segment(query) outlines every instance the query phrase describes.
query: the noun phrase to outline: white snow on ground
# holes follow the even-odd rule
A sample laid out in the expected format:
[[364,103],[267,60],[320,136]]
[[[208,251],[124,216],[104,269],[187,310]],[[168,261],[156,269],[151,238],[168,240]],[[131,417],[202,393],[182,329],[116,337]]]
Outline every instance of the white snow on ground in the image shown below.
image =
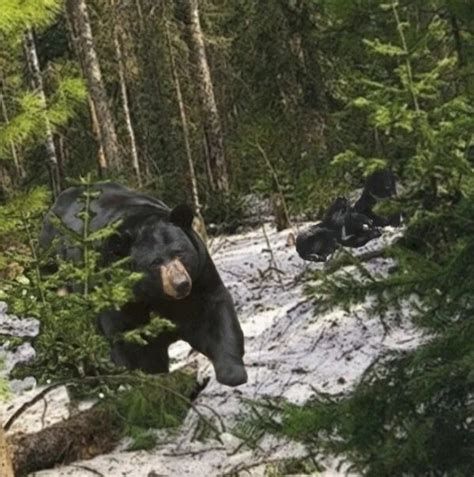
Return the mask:
[[[39,477],[82,476],[96,475],[137,477],[162,475],[171,476],[214,476],[240,471],[240,475],[264,475],[265,467],[261,462],[275,462],[283,458],[305,456],[304,446],[266,435],[254,450],[231,433],[233,426],[240,421],[245,410],[244,400],[256,400],[268,396],[285,398],[296,403],[303,403],[317,391],[336,393],[349,389],[375,359],[387,350],[411,348],[418,345],[423,335],[409,323],[410,308],[409,304],[383,321],[378,317],[368,317],[366,310],[371,304],[370,299],[347,312],[340,309],[315,314],[315,302],[304,294],[303,289],[310,277],[305,272],[325,266],[301,261],[292,246],[287,245],[288,231],[276,233],[267,225],[264,232],[262,228],[243,234],[217,238],[210,244],[210,250],[223,279],[233,296],[245,336],[245,360],[249,377],[247,384],[231,389],[216,382],[212,367],[207,359],[190,350],[189,346],[181,341],[170,348],[174,369],[197,360],[200,378],[211,377],[210,381],[194,403],[202,414],[214,419],[221,432],[220,439],[194,440],[199,418],[192,409],[181,429],[151,451],[126,452],[118,450],[113,453],[63,467],[31,474]],[[15,425],[12,430],[34,431],[68,415],[67,395],[62,387],[29,410]],[[382,237],[357,250],[357,254],[381,249],[398,237],[399,231],[387,230]],[[22,402],[39,392],[34,389],[20,394],[0,409],[7,418]],[[372,273],[386,274],[393,263],[384,258],[375,258],[366,263]],[[336,463],[328,459],[326,472],[320,474],[327,477],[346,475],[343,467],[336,471]],[[7,321],[4,308],[0,313],[0,329]]]

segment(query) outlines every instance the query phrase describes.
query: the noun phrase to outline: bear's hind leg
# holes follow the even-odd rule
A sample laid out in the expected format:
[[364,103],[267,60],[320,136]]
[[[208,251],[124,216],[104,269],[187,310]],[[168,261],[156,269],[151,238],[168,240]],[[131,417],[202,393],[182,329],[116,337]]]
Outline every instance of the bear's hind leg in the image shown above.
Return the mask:
[[131,347],[127,350],[133,357],[133,369],[140,369],[140,370],[150,374],[166,373],[169,371],[169,367],[168,344],[164,344],[161,340],[158,339],[145,346],[133,345],[128,345]]
[[[98,317],[97,321],[98,327],[101,332],[108,340],[111,346],[111,359],[114,364],[125,367],[129,369],[139,369],[150,374],[163,373],[168,372],[169,367],[168,346],[173,340],[167,334],[160,336],[147,345],[141,346],[134,343],[127,342],[120,338],[119,334],[129,330],[133,329],[133,319],[121,311],[117,310],[108,310],[101,313]],[[138,318],[136,321],[143,321]]]

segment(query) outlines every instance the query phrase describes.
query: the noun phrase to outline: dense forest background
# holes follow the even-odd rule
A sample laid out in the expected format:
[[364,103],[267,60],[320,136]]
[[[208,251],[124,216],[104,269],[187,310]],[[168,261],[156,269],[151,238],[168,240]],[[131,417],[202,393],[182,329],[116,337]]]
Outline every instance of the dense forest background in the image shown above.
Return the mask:
[[[444,114],[440,108],[469,93],[472,86],[472,11],[468,1],[431,1],[386,3],[375,1],[207,1],[149,2],[145,0],[127,1],[73,2],[45,1],[20,3],[4,0],[2,9],[1,94],[1,185],[4,199],[14,189],[50,184],[54,193],[67,186],[67,180],[92,171],[96,177],[114,178],[153,192],[172,204],[185,200],[201,205],[210,220],[222,219],[222,204],[238,210],[237,196],[257,191],[268,195],[280,187],[293,213],[319,211],[338,191],[360,186],[362,174],[371,166],[386,162],[402,175],[411,157],[417,153],[419,131],[414,125],[420,116]],[[465,151],[470,139],[468,133],[458,145]],[[454,153],[450,144],[441,140],[439,145]]]
[[[370,370],[353,395],[336,400],[319,399],[301,408],[285,407],[279,420],[258,423],[272,431],[348,456],[362,475],[473,475],[474,312],[474,9],[471,0],[146,0],[0,0],[0,238],[2,274],[10,279],[23,272],[10,267],[18,261],[19,251],[29,257],[23,265],[37,265],[30,214],[41,212],[62,189],[81,177],[116,180],[158,196],[171,206],[186,200],[207,224],[217,224],[218,230],[232,232],[241,221],[249,193],[271,201],[277,228],[286,228],[289,219],[316,219],[336,196],[362,186],[364,176],[377,168],[391,167],[400,183],[400,196],[385,207],[404,211],[406,230],[401,243],[385,252],[397,259],[397,267],[389,277],[356,281],[336,275],[321,276],[320,289],[307,292],[327,296],[328,302],[349,305],[371,293],[381,299],[377,314],[416,293],[422,303],[413,309],[418,324],[429,329],[432,339],[418,350],[389,358]],[[50,334],[43,344],[50,368],[43,366],[41,378],[80,376],[93,372],[74,369],[75,355],[68,356],[72,368],[55,369],[52,365],[56,335]],[[83,349],[103,345],[82,331],[70,331],[81,336]],[[18,315],[25,311],[20,296],[13,299]],[[67,311],[60,303],[57,314],[67,319]],[[51,316],[52,305],[37,312]],[[44,287],[37,287],[42,301],[45,306]]]

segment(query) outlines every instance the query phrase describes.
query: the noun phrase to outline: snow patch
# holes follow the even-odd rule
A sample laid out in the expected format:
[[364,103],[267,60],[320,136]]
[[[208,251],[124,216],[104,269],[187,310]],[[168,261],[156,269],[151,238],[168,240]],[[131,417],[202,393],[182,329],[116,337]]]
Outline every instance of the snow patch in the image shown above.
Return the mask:
[[[213,369],[208,360],[195,352],[186,343],[178,342],[170,347],[172,370],[193,362],[199,366],[199,379],[212,378],[194,402],[201,413],[216,422],[220,429],[220,440],[210,439],[203,442],[193,439],[199,419],[191,410],[178,433],[151,451],[123,452],[119,450],[87,461],[33,474],[39,477],[87,476],[99,471],[102,475],[136,477],[159,475],[205,475],[212,476],[241,471],[241,475],[264,475],[264,462],[307,455],[302,445],[269,435],[264,436],[256,448],[251,448],[232,434],[232,427],[241,420],[245,401],[280,396],[301,405],[317,392],[336,393],[350,389],[381,354],[389,350],[412,349],[426,338],[410,321],[413,305],[408,301],[399,312],[388,313],[384,320],[368,315],[367,310],[372,304],[370,296],[365,302],[354,307],[348,312],[338,308],[328,311],[319,311],[315,299],[306,296],[302,290],[308,283],[308,271],[321,269],[326,265],[305,262],[300,259],[292,246],[287,245],[288,231],[276,232],[267,226],[239,235],[215,238],[210,245],[210,251],[223,280],[232,294],[245,336],[245,360],[248,370],[249,382],[237,388],[229,388],[215,381]],[[37,412],[33,409],[15,424],[15,429],[34,431],[38,426],[67,417],[68,397],[59,388],[56,395],[51,395],[47,404],[39,402]],[[387,229],[381,237],[356,250],[356,256],[382,250],[399,238],[402,231]],[[369,260],[365,265],[370,272],[385,275],[394,264],[392,260],[379,257]],[[326,477],[346,475],[346,468],[336,469],[339,462],[328,458],[325,462],[327,470],[321,474]],[[22,393],[1,410],[8,417],[30,394]],[[0,322],[13,326],[4,309],[0,309]]]

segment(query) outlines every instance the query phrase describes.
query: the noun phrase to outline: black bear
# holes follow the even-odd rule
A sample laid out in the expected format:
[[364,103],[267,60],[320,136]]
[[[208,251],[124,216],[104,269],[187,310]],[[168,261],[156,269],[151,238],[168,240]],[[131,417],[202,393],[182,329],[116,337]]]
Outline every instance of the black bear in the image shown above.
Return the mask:
[[302,231],[297,235],[295,244],[298,255],[304,260],[317,262],[326,261],[327,257],[335,251],[337,247],[337,235],[336,231],[329,229],[318,224],[312,226],[307,229]]
[[305,260],[312,261],[325,261],[330,254],[334,252],[339,244],[344,246],[353,247],[359,247],[364,245],[369,241],[381,235],[379,230],[373,226],[372,221],[364,215],[353,211],[347,199],[343,197],[338,197],[330,206],[327,210],[321,222],[299,233],[296,239],[296,249],[299,256]]
[[373,208],[380,199],[384,199],[396,196],[396,186],[395,177],[392,171],[387,169],[376,171],[367,177],[362,194],[358,201],[354,205],[354,211],[364,215],[372,220],[373,224],[378,227],[384,227],[388,225],[395,226],[399,226],[401,222],[401,215],[397,213],[387,217],[381,217],[373,212]]
[[[145,276],[135,285],[133,302],[127,303],[119,310],[112,310],[102,313],[98,318],[99,329],[111,340],[113,361],[130,369],[139,369],[151,373],[167,372],[169,364],[168,347],[172,342],[182,339],[209,358],[213,364],[218,382],[231,386],[236,386],[247,382],[247,373],[243,362],[244,348],[244,337],[234,307],[232,297],[224,285],[204,244],[192,228],[193,215],[191,209],[184,205],[178,206],[172,210],[159,200],[133,191],[115,183],[104,183],[94,186],[98,194],[90,203],[91,216],[90,230],[95,231],[120,219],[121,223],[116,233],[103,242],[100,249],[103,258],[106,262],[130,255],[133,269],[142,272]],[[81,251],[68,245],[67,241],[49,220],[50,213],[57,215],[66,226],[77,232],[82,232],[83,222],[78,216],[84,207],[81,197],[82,187],[72,187],[61,193],[46,217],[40,239],[40,246],[48,247],[56,236],[61,237],[58,252],[64,259],[77,260]],[[152,311],[176,324],[174,330],[164,332],[144,347],[114,339],[118,333],[136,328],[149,321]]]

